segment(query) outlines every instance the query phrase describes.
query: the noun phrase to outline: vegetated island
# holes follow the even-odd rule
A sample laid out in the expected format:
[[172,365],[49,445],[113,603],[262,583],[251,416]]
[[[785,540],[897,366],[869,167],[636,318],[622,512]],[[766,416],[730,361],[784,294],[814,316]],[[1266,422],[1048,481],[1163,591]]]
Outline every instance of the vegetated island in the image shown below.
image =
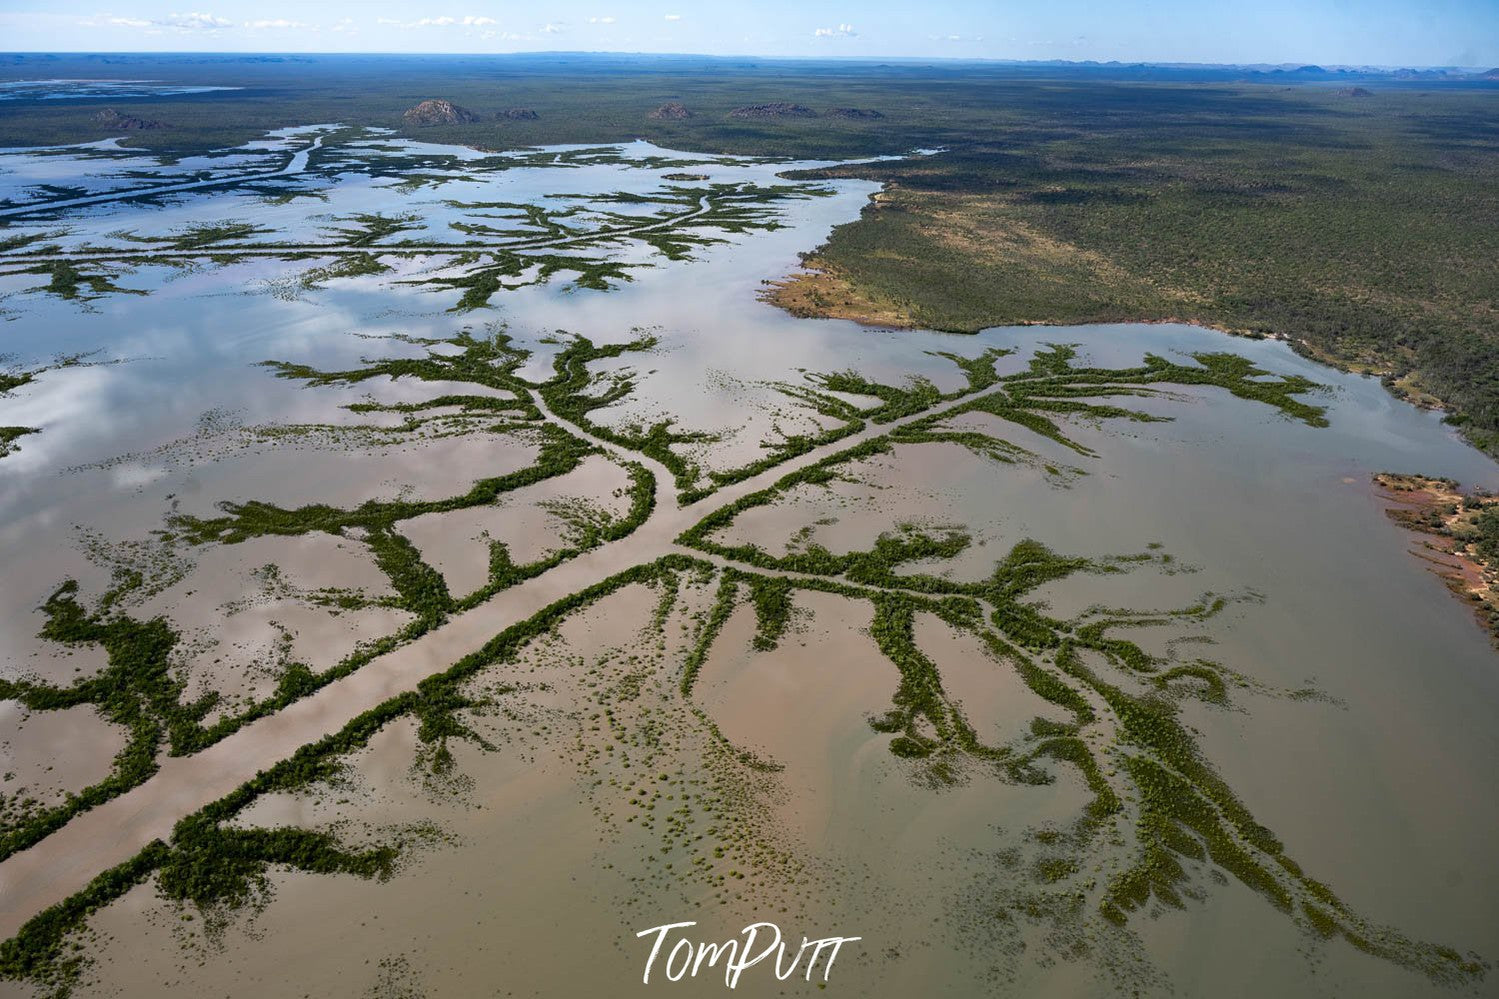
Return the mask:
[[1499,515],[1499,498],[1481,491],[1465,494],[1459,491],[1459,483],[1451,479],[1385,472],[1375,475],[1373,481],[1383,497],[1394,504],[1386,510],[1391,519],[1410,530],[1426,536],[1412,554],[1426,562],[1453,594],[1472,604],[1477,618],[1487,629],[1495,645],[1499,646]]

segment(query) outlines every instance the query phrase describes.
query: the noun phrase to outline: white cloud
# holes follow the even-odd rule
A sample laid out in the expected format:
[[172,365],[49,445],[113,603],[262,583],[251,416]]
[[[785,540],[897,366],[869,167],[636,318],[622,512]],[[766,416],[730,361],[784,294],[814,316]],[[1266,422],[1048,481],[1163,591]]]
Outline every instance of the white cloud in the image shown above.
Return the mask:
[[303,22],[278,18],[265,20],[249,21],[245,22],[245,27],[260,30],[268,29],[285,30],[291,29],[318,30],[316,26]]
[[404,22],[382,17],[376,19],[378,24],[408,27],[451,27],[455,26],[472,27],[487,27],[499,24],[495,19],[487,16],[468,15],[461,17],[443,15],[434,17],[424,17],[412,22]]
[[149,34],[159,34],[164,29],[171,29],[180,32],[201,31],[211,33],[235,25],[231,20],[203,12],[172,13],[162,18],[121,17],[102,15],[79,21],[83,25],[96,26],[124,27],[144,30]]
[[857,33],[851,24],[842,23],[833,28],[817,28],[814,32],[814,37],[824,38],[841,37],[854,37]]
[[197,12],[173,13],[157,24],[184,30],[200,30],[211,31],[232,26],[232,21],[207,13]]
[[599,17],[589,17],[589,23],[596,24],[602,24],[607,25],[615,23],[616,18],[612,16],[603,16]]
[[540,29],[543,34],[559,34],[565,31],[564,25],[549,22]]
[[678,14],[664,14],[664,20],[671,22],[679,21],[682,20],[682,15]]

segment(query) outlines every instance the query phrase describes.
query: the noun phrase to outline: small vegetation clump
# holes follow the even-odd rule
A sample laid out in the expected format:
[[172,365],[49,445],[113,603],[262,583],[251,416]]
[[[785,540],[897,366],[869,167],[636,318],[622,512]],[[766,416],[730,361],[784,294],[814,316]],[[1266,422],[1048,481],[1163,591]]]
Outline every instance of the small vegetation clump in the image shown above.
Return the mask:
[[[27,369],[0,370],[0,400],[7,398],[16,390],[34,383],[38,377],[50,370],[76,367],[91,363],[82,355],[70,355],[62,357],[49,366]],[[19,438],[39,433],[39,428],[23,426],[0,425],[0,459],[20,450]]]
[[20,446],[16,443],[19,438],[39,432],[36,428],[20,426],[0,426],[0,459],[19,450]]

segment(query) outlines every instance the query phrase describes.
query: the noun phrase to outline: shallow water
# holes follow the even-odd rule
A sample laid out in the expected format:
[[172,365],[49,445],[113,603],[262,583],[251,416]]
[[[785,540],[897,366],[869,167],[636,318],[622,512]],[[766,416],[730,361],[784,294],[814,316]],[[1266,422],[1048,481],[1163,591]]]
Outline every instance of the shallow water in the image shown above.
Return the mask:
[[16,80],[0,82],[0,100],[51,100],[92,99],[114,97],[162,97],[242,89],[238,87],[170,84],[150,80],[74,79],[47,79],[43,80]]
[[[1058,477],[1032,465],[998,465],[951,444],[904,445],[852,467],[851,482],[801,487],[743,515],[722,536],[780,553],[811,539],[836,552],[859,550],[904,522],[966,526],[976,542],[952,561],[919,568],[978,580],[1021,538],[1090,557],[1160,550],[1175,560],[1112,576],[1071,576],[1037,592],[1063,618],[1094,606],[1185,607],[1206,590],[1234,598],[1222,616],[1134,635],[1147,650],[1209,656],[1248,679],[1229,710],[1187,701],[1182,716],[1227,784],[1299,863],[1369,921],[1492,959],[1499,953],[1499,874],[1490,843],[1499,813],[1489,769],[1498,755],[1499,665],[1483,631],[1416,559],[1368,486],[1374,471],[1412,471],[1499,489],[1499,466],[1462,443],[1437,417],[1394,400],[1376,383],[1300,359],[1284,345],[1173,325],[994,329],[969,338],[790,318],[755,297],[864,204],[869,183],[810,184],[762,209],[779,228],[707,227],[714,242],[673,261],[636,237],[596,234],[692,210],[697,194],[663,202],[609,202],[599,195],[657,196],[710,183],[771,186],[789,165],[680,154],[640,144],[501,155],[372,137],[335,142],[277,189],[203,188],[12,223],[4,236],[44,231],[61,252],[108,249],[244,219],[270,231],[228,244],[340,246],[337,231],[361,214],[414,215],[410,228],[360,245],[435,244],[391,259],[393,273],[302,281],[329,256],[110,265],[115,291],[69,300],[36,289],[45,275],[0,275],[0,355],[25,370],[81,354],[0,400],[0,424],[40,428],[0,463],[0,543],[8,573],[0,599],[0,669],[69,683],[83,659],[39,638],[39,605],[67,577],[97,596],[176,510],[209,517],[220,500],[335,504],[447,496],[531,461],[535,443],[501,431],[399,439],[394,414],[365,417],[339,407],[368,398],[408,404],[454,391],[451,385],[379,378],[351,386],[304,387],[259,364],[274,359],[340,371],[371,357],[423,357],[420,339],[503,327],[534,354],[522,372],[543,377],[559,330],[614,344],[653,330],[660,344],[592,369],[635,372],[635,392],[592,418],[609,427],[673,417],[677,428],[716,435],[681,447],[706,469],[734,468],[761,455],[762,441],[824,425],[775,388],[811,372],[854,370],[890,383],[918,374],[956,389],[956,368],[931,352],[1012,348],[1006,372],[1049,343],[1077,343],[1084,363],[1113,367],[1221,350],[1321,383],[1330,427],[1316,429],[1209,387],[1127,402],[1170,423],[1066,422],[1069,435],[1098,454],[1086,458],[1013,425],[963,418],[1086,474]],[[388,884],[281,870],[273,899],[252,925],[239,916],[202,954],[179,949],[183,920],[143,887],[102,912],[90,984],[101,993],[364,994],[375,987],[558,995],[636,989],[645,953],[634,931],[696,916],[721,940],[756,919],[779,919],[788,933],[863,935],[831,979],[858,994],[967,994],[1003,986],[1036,995],[1112,994],[1121,981],[1186,994],[1444,994],[1428,980],[1337,941],[1321,943],[1236,881],[1199,877],[1200,899],[1130,920],[1130,934],[1090,937],[1087,951],[1014,933],[991,913],[1021,876],[1002,856],[1031,827],[1066,824],[1088,800],[1073,770],[1046,787],[1015,786],[976,766],[957,787],[928,788],[866,720],[887,710],[900,675],[869,638],[870,605],[826,594],[798,594],[793,628],[774,651],[753,650],[754,612],[740,606],[706,659],[692,698],[729,742],[785,767],[744,775],[759,836],[799,862],[764,861],[724,904],[700,883],[661,871],[653,838],[630,823],[591,720],[599,690],[637,672],[629,724],[668,731],[653,765],[720,780],[709,734],[676,692],[676,673],[714,588],[688,592],[656,641],[644,632],[656,596],[632,587],[569,620],[556,643],[483,675],[523,684],[478,718],[498,752],[455,746],[468,790],[436,799],[408,769],[420,746],[406,721],[384,730],[352,766],[356,788],[262,799],[241,820],[373,832],[430,818],[456,841],[419,850]],[[292,631],[296,656],[316,672],[406,619],[389,607],[333,614],[305,597],[319,587],[389,588],[358,538],[316,534],[178,551],[158,591],[128,606],[194,633],[173,664],[191,688],[239,696],[274,684],[278,635]],[[616,516],[625,508],[621,470],[595,457],[577,473],[511,494],[506,503],[414,518],[399,527],[458,597],[486,581],[487,539],[508,540],[518,561],[554,551],[562,534],[546,502],[585,493]],[[570,254],[638,265],[608,292],[530,273],[477,310],[453,313],[460,291],[401,281],[466,273],[455,244],[540,240],[548,230],[520,209],[473,204],[549,205]],[[914,633],[984,736],[1001,740],[1055,709],[930,614]],[[62,739],[51,717],[2,740],[17,783],[57,793],[28,739]],[[87,718],[70,772],[86,783],[119,747]],[[100,164],[48,153],[47,183],[82,182]],[[462,622],[467,635],[511,623],[482,604]],[[787,987],[748,974],[741,988],[762,995]],[[284,437],[264,429],[309,424],[323,429]],[[289,588],[254,571],[278,564]],[[479,236],[454,222],[506,230]]]

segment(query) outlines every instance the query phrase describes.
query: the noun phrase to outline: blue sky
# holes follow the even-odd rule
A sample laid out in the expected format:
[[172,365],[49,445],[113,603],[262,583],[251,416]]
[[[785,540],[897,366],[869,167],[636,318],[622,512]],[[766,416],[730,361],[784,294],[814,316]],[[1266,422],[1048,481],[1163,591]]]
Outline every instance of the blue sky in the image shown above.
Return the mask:
[[873,0],[740,0],[732,3],[709,0],[565,0],[523,3],[476,0],[341,0],[104,0],[94,3],[0,0],[0,49],[11,51],[312,51],[423,52],[606,51],[821,57],[919,57],[1385,65],[1499,66],[1499,0],[1238,0],[1229,4],[1184,0],[926,0],[920,3]]

